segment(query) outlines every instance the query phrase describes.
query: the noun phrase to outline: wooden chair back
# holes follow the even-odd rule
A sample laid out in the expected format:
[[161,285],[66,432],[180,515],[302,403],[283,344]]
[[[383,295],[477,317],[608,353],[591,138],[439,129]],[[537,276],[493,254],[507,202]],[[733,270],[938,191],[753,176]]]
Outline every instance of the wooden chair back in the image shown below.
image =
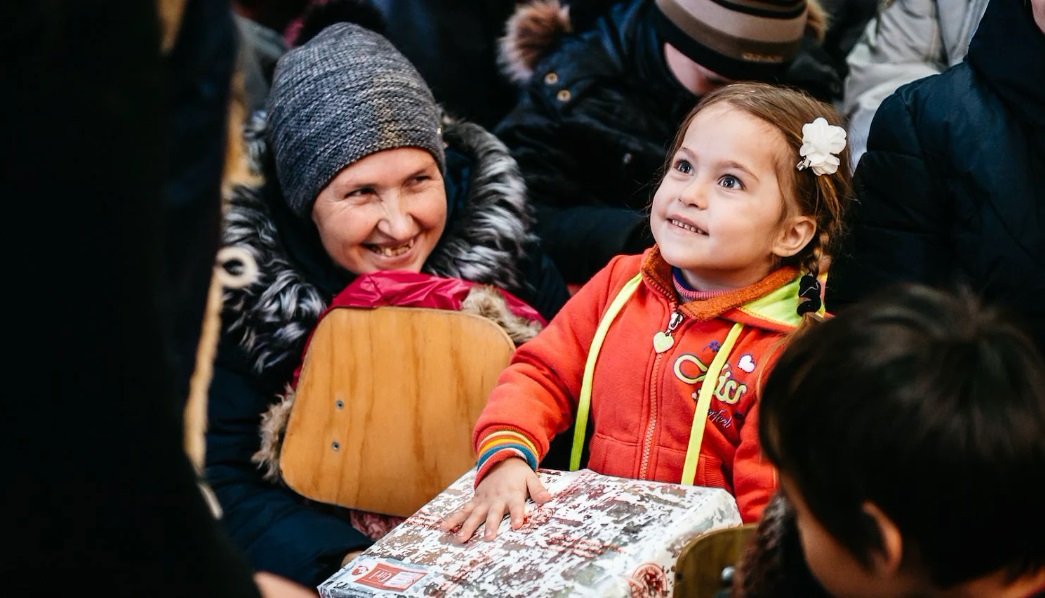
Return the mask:
[[500,372],[507,366],[515,347],[506,332],[491,320],[463,312],[411,307],[381,307],[377,308],[340,308],[327,313],[314,331],[303,364],[280,456],[281,477],[299,494],[324,503],[402,517],[409,516],[471,468],[476,462],[471,440],[473,427]]
[[742,557],[745,548],[752,537],[757,525],[751,524],[719,529],[702,534],[691,541],[681,552],[676,563],[675,581],[673,593],[674,598],[714,598],[726,589],[728,595],[728,584],[723,579],[723,571],[728,567],[735,567]]

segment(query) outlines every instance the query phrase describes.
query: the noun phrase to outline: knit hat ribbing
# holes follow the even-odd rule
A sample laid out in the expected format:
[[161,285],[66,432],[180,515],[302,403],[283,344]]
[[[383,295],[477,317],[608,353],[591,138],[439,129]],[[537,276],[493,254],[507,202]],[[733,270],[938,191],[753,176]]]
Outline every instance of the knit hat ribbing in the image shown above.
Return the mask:
[[277,63],[267,104],[269,142],[283,194],[290,209],[299,216],[308,219],[316,196],[343,168],[377,151],[402,147],[417,147],[430,151],[442,171],[445,163],[440,126],[440,110],[430,90],[413,65],[388,41],[377,33],[350,23],[338,23],[327,28],[307,43],[286,53]]
[[697,63],[725,77],[736,80],[770,80],[784,70],[797,53],[804,34],[807,18],[807,0],[656,0],[656,9],[653,16],[655,25],[665,41]]

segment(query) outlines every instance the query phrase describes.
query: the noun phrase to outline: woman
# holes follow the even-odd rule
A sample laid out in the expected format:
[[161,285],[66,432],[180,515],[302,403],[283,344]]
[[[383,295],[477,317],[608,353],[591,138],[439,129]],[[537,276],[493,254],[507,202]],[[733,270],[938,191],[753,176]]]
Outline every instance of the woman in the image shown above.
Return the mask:
[[259,269],[253,283],[227,292],[222,336],[211,389],[206,474],[221,504],[225,526],[256,567],[314,586],[330,576],[352,551],[364,548],[370,541],[339,508],[311,503],[263,475],[253,457],[260,449],[262,416],[287,388],[308,335],[328,302],[358,275],[391,270],[422,272],[496,286],[526,301],[549,319],[568,297],[560,275],[542,255],[530,230],[531,218],[521,177],[503,145],[481,127],[443,117],[429,90],[411,64],[385,38],[355,25],[344,23],[331,26],[304,45],[287,53],[278,62],[264,120],[266,128],[252,134],[252,155],[265,167],[266,185],[237,190],[226,217],[225,244],[245,250]]

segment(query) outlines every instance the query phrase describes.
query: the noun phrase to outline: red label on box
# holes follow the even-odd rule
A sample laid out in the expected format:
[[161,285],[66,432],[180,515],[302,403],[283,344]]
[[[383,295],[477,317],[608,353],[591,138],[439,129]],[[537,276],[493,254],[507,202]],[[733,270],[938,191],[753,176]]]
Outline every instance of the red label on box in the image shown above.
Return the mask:
[[377,563],[372,571],[354,581],[359,583],[382,590],[399,591],[406,590],[424,577],[426,572],[395,567],[384,563]]

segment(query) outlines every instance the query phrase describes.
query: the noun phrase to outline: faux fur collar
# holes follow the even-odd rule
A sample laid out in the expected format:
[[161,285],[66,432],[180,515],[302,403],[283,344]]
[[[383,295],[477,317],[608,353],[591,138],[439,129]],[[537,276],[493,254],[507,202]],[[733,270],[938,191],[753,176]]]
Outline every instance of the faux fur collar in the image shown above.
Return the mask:
[[[225,220],[222,244],[247,252],[257,264],[258,273],[253,282],[241,288],[227,288],[224,297],[224,319],[228,330],[248,353],[253,368],[258,372],[299,359],[306,337],[331,299],[289,254],[270,207],[272,187],[240,186],[233,190]],[[478,125],[444,118],[444,140],[448,146],[472,159],[465,203],[454,210],[443,237],[423,269],[428,273],[494,285],[518,294],[525,282],[518,264],[527,257],[525,247],[534,241],[531,231],[532,216],[526,197],[524,182],[506,147],[496,137]],[[252,168],[261,173],[267,160],[267,148],[264,142],[264,113],[258,113],[245,134]],[[237,271],[237,264],[225,263],[225,270]],[[324,254],[315,259],[329,260]]]

